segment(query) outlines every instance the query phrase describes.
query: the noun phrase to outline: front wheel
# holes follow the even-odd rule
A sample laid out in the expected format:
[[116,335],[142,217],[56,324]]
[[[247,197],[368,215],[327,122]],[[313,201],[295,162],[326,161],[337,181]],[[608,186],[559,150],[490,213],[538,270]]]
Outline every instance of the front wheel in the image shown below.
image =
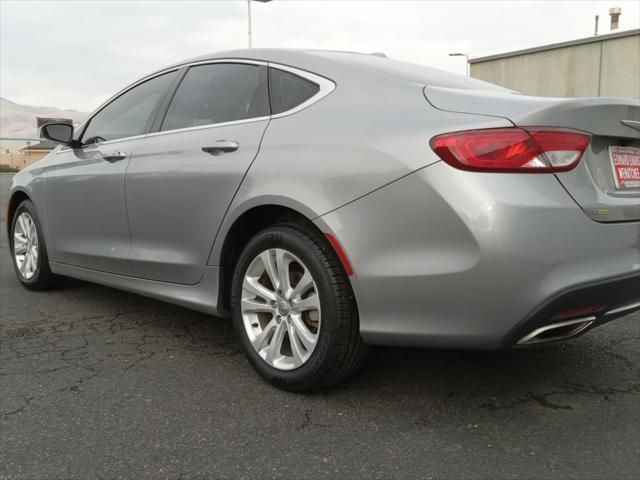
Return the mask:
[[31,290],[43,290],[56,287],[65,278],[53,274],[50,270],[45,241],[36,210],[32,202],[28,200],[24,200],[18,205],[13,216],[11,225],[10,246],[14,268],[18,278],[22,285]]
[[279,388],[298,391],[314,389],[336,383],[356,371],[363,361],[367,349],[360,336],[357,310],[351,289],[343,268],[330,245],[321,233],[305,225],[284,224],[271,227],[259,233],[249,241],[238,260],[234,274],[232,289],[233,322],[241,344],[251,363],[262,376]]

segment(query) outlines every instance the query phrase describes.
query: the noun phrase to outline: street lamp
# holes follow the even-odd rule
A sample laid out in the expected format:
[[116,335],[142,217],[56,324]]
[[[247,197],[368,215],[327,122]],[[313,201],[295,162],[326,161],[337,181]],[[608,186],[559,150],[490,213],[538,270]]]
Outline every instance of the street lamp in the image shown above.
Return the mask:
[[465,57],[467,63],[466,66],[466,75],[468,78],[470,74],[469,69],[469,55],[464,53],[449,53],[449,56],[456,56]]
[[248,47],[252,49],[252,33],[251,12],[251,2],[254,1],[258,1],[262,3],[267,3],[273,0],[247,0],[248,16]]

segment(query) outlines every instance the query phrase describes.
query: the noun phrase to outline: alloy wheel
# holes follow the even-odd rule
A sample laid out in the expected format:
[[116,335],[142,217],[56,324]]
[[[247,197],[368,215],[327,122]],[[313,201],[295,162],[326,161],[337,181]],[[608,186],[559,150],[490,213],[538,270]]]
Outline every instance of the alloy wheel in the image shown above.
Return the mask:
[[38,262],[38,236],[35,222],[29,213],[23,212],[18,217],[15,223],[13,237],[13,251],[16,264],[19,272],[22,277],[27,280],[31,279],[37,270]]
[[291,370],[299,367],[308,361],[316,346],[319,338],[321,315],[320,301],[317,286],[309,270],[300,259],[287,250],[275,248],[263,251],[253,259],[244,276],[242,289],[241,308],[243,323],[248,337],[254,349],[267,364],[280,370]]

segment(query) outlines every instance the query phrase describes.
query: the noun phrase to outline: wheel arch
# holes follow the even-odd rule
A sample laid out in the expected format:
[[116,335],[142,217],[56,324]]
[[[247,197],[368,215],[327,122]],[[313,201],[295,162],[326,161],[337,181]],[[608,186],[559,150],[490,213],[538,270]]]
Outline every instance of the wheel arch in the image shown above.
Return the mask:
[[11,232],[11,226],[13,221],[13,217],[18,206],[25,200],[32,201],[29,195],[25,191],[18,189],[13,192],[7,205],[6,216],[6,223],[7,233],[10,238]]
[[242,251],[251,238],[260,231],[270,226],[281,222],[305,224],[319,231],[318,226],[306,215],[293,208],[279,204],[264,204],[249,208],[237,216],[227,230],[220,244],[218,264],[220,268],[219,281],[218,311],[227,315],[230,311],[231,285],[235,265]]

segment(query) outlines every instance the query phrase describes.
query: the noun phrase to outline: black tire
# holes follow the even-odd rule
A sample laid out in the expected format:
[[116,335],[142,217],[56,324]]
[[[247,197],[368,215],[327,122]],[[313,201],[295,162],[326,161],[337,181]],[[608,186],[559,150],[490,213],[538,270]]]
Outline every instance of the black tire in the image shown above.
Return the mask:
[[[18,278],[22,285],[27,289],[36,291],[52,289],[60,285],[65,278],[52,273],[50,269],[46,245],[38,215],[34,205],[30,200],[24,200],[18,206],[13,214],[9,242],[11,255],[15,271]],[[14,234],[17,220],[23,212],[28,213],[35,225],[37,234],[38,248],[38,255],[36,263],[36,269],[34,273],[30,278],[26,278],[22,275],[16,262],[16,257],[14,254]]]
[[[364,361],[368,349],[362,340],[359,331],[359,322],[356,303],[343,267],[333,249],[322,233],[310,226],[302,224],[279,224],[268,228],[255,235],[244,248],[235,267],[232,284],[232,311],[233,323],[241,345],[251,364],[265,379],[278,388],[291,391],[308,391],[332,385],[355,373]],[[269,365],[253,348],[244,326],[240,302],[244,277],[252,261],[262,252],[273,247],[287,250],[299,258],[306,265],[316,284],[322,313],[321,325],[316,346],[306,363],[293,370],[280,370]]]

